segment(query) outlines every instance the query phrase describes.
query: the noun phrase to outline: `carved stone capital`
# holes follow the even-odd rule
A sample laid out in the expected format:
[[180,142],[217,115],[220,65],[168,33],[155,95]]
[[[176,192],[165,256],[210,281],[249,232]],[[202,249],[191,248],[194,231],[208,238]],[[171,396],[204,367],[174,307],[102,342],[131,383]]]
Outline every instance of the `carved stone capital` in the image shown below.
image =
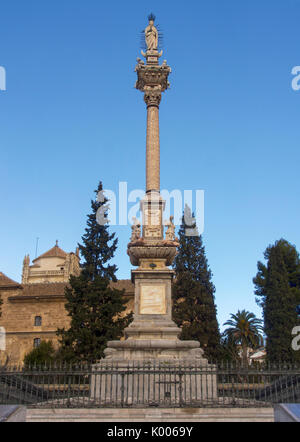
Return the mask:
[[161,89],[160,87],[156,87],[152,88],[145,87],[144,100],[147,106],[154,106],[159,107],[161,99]]
[[165,91],[169,86],[168,78],[170,71],[171,73],[171,68],[165,64],[158,66],[145,65],[139,62],[135,69],[137,73],[138,79],[137,78],[136,88],[144,93],[146,87],[153,87],[160,86],[161,91]]
[[138,78],[135,87],[142,92],[144,92],[144,99],[148,107],[149,106],[154,106],[158,107],[160,103],[161,99],[161,93],[168,89],[169,85],[168,78],[171,69],[165,62],[161,65],[156,65],[148,64],[148,57],[146,66],[139,58],[135,71],[136,70]]

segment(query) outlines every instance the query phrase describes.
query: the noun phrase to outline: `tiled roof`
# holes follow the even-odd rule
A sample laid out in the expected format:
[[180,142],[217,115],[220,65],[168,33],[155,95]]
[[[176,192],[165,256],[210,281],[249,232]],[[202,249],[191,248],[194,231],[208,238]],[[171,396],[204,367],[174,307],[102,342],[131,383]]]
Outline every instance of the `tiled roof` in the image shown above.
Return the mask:
[[[22,287],[23,289],[21,293],[22,297],[27,296],[40,296],[47,295],[45,296],[60,295],[64,295],[65,287],[69,284],[66,282],[59,282],[55,283],[43,283],[23,284]],[[121,290],[125,289],[126,294],[134,293],[134,286],[130,280],[119,280],[119,281],[110,283],[111,287],[116,289]],[[6,277],[5,277],[9,282],[10,280],[12,285],[20,285],[13,281]],[[0,287],[1,285],[1,274],[0,272]],[[7,283],[4,285],[8,285]]]
[[29,284],[23,285],[23,287],[22,296],[26,296],[53,295],[64,295],[65,288],[67,285],[66,281],[63,283],[43,283]]
[[8,286],[18,286],[21,285],[17,282],[7,277],[4,273],[0,272],[0,287],[3,286],[7,287]]
[[55,245],[55,246],[43,254],[33,260],[33,262],[37,261],[37,260],[42,258],[57,257],[66,258],[67,254],[64,250],[63,250],[57,245]]

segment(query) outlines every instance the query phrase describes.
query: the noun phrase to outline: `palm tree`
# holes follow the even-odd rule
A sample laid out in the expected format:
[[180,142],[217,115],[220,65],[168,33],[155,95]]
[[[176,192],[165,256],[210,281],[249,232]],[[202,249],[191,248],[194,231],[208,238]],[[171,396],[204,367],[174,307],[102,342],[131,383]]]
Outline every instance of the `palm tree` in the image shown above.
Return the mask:
[[263,330],[262,324],[262,320],[257,318],[254,314],[245,310],[239,311],[235,314],[231,314],[231,319],[225,322],[223,325],[231,326],[224,331],[225,338],[229,340],[227,341],[233,342],[237,345],[241,345],[242,351],[242,362],[244,366],[248,365],[248,348],[256,348],[263,344],[263,338],[260,332]]

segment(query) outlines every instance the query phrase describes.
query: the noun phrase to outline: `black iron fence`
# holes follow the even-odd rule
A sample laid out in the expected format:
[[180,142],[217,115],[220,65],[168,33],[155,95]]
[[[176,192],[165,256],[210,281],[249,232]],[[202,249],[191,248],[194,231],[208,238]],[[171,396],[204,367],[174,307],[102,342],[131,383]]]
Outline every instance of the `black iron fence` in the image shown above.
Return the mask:
[[171,364],[165,363],[135,363],[121,364],[104,362],[94,365],[81,365],[43,366],[26,368],[8,367],[0,368],[0,404],[25,404],[30,407],[61,408],[136,407],[267,407],[277,403],[300,403],[300,367],[286,365],[247,367],[228,364],[190,365],[182,363]]

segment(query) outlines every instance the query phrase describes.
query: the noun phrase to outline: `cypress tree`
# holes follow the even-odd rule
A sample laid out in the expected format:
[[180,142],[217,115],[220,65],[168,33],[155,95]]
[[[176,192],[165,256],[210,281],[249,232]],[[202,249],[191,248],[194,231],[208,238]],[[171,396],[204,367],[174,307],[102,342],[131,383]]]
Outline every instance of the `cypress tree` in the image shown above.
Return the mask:
[[126,301],[124,297],[124,290],[120,291],[111,287],[111,282],[116,280],[117,267],[109,263],[113,257],[117,247],[117,240],[114,233],[110,234],[107,222],[107,199],[101,197],[103,188],[101,182],[95,192],[98,196],[96,200],[91,201],[92,212],[87,216],[87,227],[82,238],[83,244],[78,244],[83,260],[81,275],[70,277],[69,285],[65,291],[67,302],[65,307],[71,319],[70,330],[61,329],[57,331],[61,339],[61,358],[72,361],[88,361],[93,362],[103,357],[108,340],[117,340],[121,338],[125,327],[131,322],[132,315],[124,315]]
[[115,233],[110,233],[107,219],[108,201],[103,194],[103,186],[101,181],[96,192],[96,199],[91,201],[92,212],[87,215],[87,226],[85,230],[85,234],[82,237],[83,244],[78,244],[81,256],[83,257],[82,274],[92,281],[98,276],[114,281],[116,281],[116,277],[115,274],[117,270],[116,265],[109,264],[114,255],[117,248],[118,241],[115,237]]
[[201,235],[199,235],[196,224],[193,220],[190,209],[186,205],[179,232],[179,246],[178,253],[174,261],[175,279],[173,286],[173,318],[176,324],[182,328],[180,339],[187,340],[198,340],[204,351],[206,357],[210,360],[217,360],[220,355],[220,334],[216,314],[216,308],[214,298],[215,288],[212,282],[212,274],[209,268]]
[[285,240],[281,239],[268,247],[263,255],[267,261],[267,266],[258,261],[258,272],[253,281],[255,285],[256,302],[263,308],[264,328],[267,340],[266,344],[267,356],[267,360],[272,363],[281,362],[300,362],[300,352],[292,349],[292,328],[300,323],[296,309],[300,301],[300,263],[299,256],[295,247]]

